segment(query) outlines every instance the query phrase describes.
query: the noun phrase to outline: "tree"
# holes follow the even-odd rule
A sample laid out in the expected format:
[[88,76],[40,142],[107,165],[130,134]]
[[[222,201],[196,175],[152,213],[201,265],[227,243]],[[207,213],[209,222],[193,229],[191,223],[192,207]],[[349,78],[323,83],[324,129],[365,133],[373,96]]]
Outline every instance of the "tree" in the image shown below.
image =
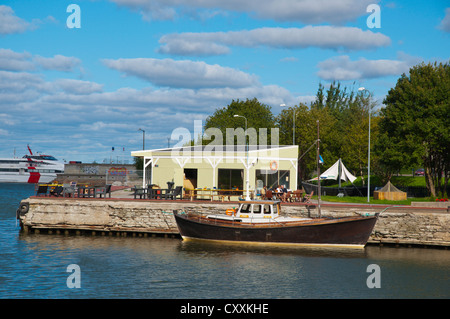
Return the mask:
[[369,111],[372,117],[371,129],[376,128],[377,121],[372,110],[375,105],[372,99],[372,94],[363,92],[357,92],[346,87],[341,87],[340,83],[332,82],[327,90],[321,83],[316,94],[316,99],[311,104],[309,108],[303,104],[283,110],[277,118],[277,123],[280,128],[280,142],[287,144],[292,144],[292,135],[293,117],[295,111],[295,144],[299,146],[299,175],[304,179],[309,177],[316,168],[315,153],[305,154],[317,138],[317,129],[316,120],[320,121],[321,154],[325,162],[324,168],[329,167],[340,158],[344,161],[349,169],[359,172],[362,177],[367,166]]
[[[260,141],[265,141],[269,144],[271,144],[271,128],[275,128],[275,123],[274,116],[271,111],[271,107],[261,103],[256,98],[244,101],[234,100],[227,106],[216,110],[213,115],[207,118],[205,124],[205,135],[203,138],[205,144],[211,143],[212,142],[208,139],[212,137],[210,133],[214,133],[216,128],[221,131],[222,140],[218,141],[215,139],[220,139],[220,136],[215,136],[213,143],[225,145],[230,143],[232,141],[226,139],[231,137],[227,133],[227,129],[234,129],[233,132],[239,132],[235,129],[243,129],[245,125],[244,119],[242,118],[235,117],[235,115],[244,116],[247,120],[247,125],[249,133],[256,133],[256,137],[254,134],[247,134],[252,138],[249,138],[249,144],[254,145],[259,144]],[[245,139],[240,139],[236,137],[232,138],[235,145],[245,144]],[[266,129],[267,135],[262,137],[264,130],[259,129]]]
[[[425,176],[427,187],[432,196],[436,196],[439,192],[443,195],[446,190],[450,173],[450,160],[449,156],[450,140],[450,67],[448,63],[422,64],[410,68],[409,75],[403,74],[398,80],[395,87],[391,89],[383,102],[387,106],[381,111],[380,130],[380,138],[377,143],[376,147],[381,165],[392,171],[399,168],[422,164],[425,170]],[[442,184],[442,176],[444,176],[444,181]]]
[[293,117],[295,111],[295,143],[299,148],[299,157],[298,164],[299,178],[304,179],[309,178],[311,173],[316,170],[316,154],[314,146],[317,139],[317,119],[320,123],[321,152],[323,158],[328,158],[327,146],[329,146],[332,130],[335,120],[330,113],[328,109],[324,108],[319,108],[309,109],[305,104],[299,104],[298,106],[290,107],[282,110],[276,119],[277,125],[280,129],[280,144],[288,145],[292,145],[292,139]]

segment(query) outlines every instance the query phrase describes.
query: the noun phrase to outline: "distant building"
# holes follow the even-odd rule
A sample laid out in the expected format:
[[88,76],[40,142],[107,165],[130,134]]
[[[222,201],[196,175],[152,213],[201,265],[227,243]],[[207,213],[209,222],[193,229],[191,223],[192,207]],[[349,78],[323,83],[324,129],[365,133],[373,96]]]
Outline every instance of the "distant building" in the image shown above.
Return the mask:
[[65,164],[64,170],[64,174],[57,174],[56,180],[60,183],[65,183],[76,182],[80,184],[87,184],[95,186],[102,186],[107,184],[123,186],[127,186],[142,185],[142,171],[137,171],[134,164],[107,164],[70,162],[69,164]]
[[204,188],[215,189],[245,189],[247,172],[248,169],[250,190],[256,190],[265,186],[269,188],[284,184],[287,189],[297,189],[297,170],[298,146],[262,146],[250,145],[247,158],[247,151],[245,146],[221,146],[210,145],[206,146],[198,146],[135,151],[130,155],[144,158],[143,186],[154,184],[162,188],[167,188],[167,182],[173,182],[175,186],[182,186],[186,189]]

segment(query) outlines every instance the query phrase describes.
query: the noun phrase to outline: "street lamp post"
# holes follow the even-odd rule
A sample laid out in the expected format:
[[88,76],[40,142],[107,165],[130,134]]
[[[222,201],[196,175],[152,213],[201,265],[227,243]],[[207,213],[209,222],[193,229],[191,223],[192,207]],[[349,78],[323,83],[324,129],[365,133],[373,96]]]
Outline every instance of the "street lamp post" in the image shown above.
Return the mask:
[[[368,183],[367,200],[368,204],[370,201],[370,147],[371,137],[370,139],[371,131],[371,122],[370,105],[368,105],[369,120],[368,141]],[[357,90],[360,91],[367,91],[364,87],[361,87]]]
[[234,115],[234,117],[239,117],[244,118],[245,122],[245,130],[244,134],[246,146],[246,158],[247,156],[246,163],[246,200],[248,201],[250,200],[249,191],[249,153],[247,139],[246,132],[247,134],[247,118],[243,116],[238,115]]
[[144,130],[140,128],[139,127],[138,131],[142,131],[143,133],[143,150],[145,150],[145,130]]

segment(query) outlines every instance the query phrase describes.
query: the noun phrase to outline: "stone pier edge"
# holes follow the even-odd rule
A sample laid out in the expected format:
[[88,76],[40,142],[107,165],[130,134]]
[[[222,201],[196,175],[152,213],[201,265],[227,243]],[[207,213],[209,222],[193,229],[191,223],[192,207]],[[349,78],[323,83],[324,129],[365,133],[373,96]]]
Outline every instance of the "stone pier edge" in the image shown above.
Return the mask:
[[[153,200],[107,199],[69,199],[38,197],[31,197],[22,201],[17,213],[22,230],[27,233],[74,234],[108,235],[142,237],[152,236],[179,237],[178,230],[172,212],[178,210],[189,212],[216,213],[223,213],[227,208],[239,206],[238,202],[219,202],[175,200],[169,201]],[[450,214],[446,208],[440,207],[395,206],[383,205],[338,204],[321,203],[321,211],[324,216],[340,217],[360,214],[365,215],[381,212],[368,244],[378,245],[413,246],[445,248],[450,247]],[[307,205],[299,203],[287,203],[282,205],[283,214],[294,216],[317,216],[317,205]]]

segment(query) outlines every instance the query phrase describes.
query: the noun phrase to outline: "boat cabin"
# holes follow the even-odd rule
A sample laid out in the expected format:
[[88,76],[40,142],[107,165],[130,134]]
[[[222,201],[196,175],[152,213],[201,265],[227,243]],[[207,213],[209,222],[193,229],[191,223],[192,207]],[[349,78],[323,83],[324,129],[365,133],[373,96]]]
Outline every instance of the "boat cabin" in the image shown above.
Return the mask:
[[280,201],[261,201],[256,200],[254,201],[241,201],[237,209],[227,209],[226,215],[221,214],[209,215],[206,217],[215,220],[223,220],[243,222],[267,222],[280,216]]
[[236,217],[243,218],[275,218],[279,216],[280,210],[280,201],[246,201],[241,203],[235,214]]

